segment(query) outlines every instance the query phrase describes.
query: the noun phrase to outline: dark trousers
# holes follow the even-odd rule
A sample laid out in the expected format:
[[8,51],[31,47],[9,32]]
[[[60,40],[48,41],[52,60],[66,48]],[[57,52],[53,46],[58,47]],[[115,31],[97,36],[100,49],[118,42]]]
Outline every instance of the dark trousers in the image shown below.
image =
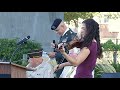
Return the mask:
[[55,72],[56,76],[55,78],[59,78],[64,68],[63,66],[63,68],[58,70]]

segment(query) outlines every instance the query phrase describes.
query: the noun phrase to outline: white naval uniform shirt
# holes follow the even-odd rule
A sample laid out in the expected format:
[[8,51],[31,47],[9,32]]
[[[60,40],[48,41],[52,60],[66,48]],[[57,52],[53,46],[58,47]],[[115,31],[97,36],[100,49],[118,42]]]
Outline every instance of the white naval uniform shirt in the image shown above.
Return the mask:
[[26,71],[26,74],[27,78],[54,78],[54,76],[53,72],[54,74],[52,66],[48,63],[43,60],[43,61],[40,65],[35,68],[34,67],[35,71]]

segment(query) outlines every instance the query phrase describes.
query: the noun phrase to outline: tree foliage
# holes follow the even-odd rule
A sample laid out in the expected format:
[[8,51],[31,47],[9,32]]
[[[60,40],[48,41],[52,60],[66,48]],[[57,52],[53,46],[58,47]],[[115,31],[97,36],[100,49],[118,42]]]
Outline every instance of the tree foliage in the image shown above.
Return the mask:
[[113,19],[118,19],[120,16],[120,12],[65,12],[64,15],[64,19],[67,23],[68,22],[75,19],[77,20],[79,18],[85,19],[92,18],[95,16],[101,17],[105,16],[110,19],[112,18]]
[[102,46],[105,52],[106,51],[110,51],[108,50],[113,51],[115,50],[120,51],[120,44],[114,44],[111,39],[106,42],[107,43],[102,44]]
[[114,49],[115,44],[113,43],[111,39],[106,42],[107,43],[102,44],[102,48],[103,47],[105,51],[109,51],[109,50],[113,51]]
[[71,20],[73,20],[75,24],[76,27],[78,27],[78,18],[86,19],[91,18],[93,18],[94,15],[98,13],[96,12],[65,12],[64,15],[64,20],[69,24]]
[[[39,43],[33,40],[32,41],[30,40],[28,41],[24,44],[20,46],[17,45],[18,40],[19,38],[12,39],[8,39],[4,38],[6,39],[0,39],[0,60],[3,61],[10,61],[11,58],[11,61],[17,64],[20,64],[21,66],[23,59],[22,61],[23,55],[24,54],[26,54],[30,51],[34,49],[38,49],[42,48],[42,47],[41,43]],[[18,48],[19,46],[19,48],[13,56],[12,57],[13,52]]]
[[68,22],[75,19],[77,20],[79,18],[85,19],[89,18],[93,18],[94,14],[98,13],[96,12],[65,12],[64,15],[64,20]]
[[106,12],[106,16],[110,19],[116,19],[120,18],[120,12]]

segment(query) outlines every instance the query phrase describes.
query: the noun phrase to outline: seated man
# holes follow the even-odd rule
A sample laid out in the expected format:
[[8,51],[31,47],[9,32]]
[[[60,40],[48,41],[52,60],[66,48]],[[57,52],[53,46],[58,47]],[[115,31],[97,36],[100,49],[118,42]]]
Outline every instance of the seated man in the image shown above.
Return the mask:
[[52,66],[44,60],[43,60],[42,56],[43,50],[41,49],[39,50],[34,50],[29,53],[28,54],[29,58],[28,62],[30,63],[26,66],[28,69],[33,69],[30,71],[26,71],[26,74],[27,78],[54,78],[54,74]]

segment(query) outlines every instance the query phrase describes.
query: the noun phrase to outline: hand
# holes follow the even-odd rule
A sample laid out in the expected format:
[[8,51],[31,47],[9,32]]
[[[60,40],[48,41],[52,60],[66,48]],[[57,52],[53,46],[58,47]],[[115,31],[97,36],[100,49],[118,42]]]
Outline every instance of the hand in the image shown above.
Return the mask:
[[54,67],[54,72],[58,70],[63,68],[63,67],[67,65],[64,63],[60,64],[59,64]]
[[55,44],[53,43],[51,43],[51,47],[54,48],[55,48]]
[[54,67],[54,72],[58,70],[63,68],[64,66],[61,64],[59,64]]
[[59,43],[61,44],[58,44],[58,49],[56,49],[62,53],[66,52],[65,51],[65,49],[63,43]]
[[54,70],[54,72],[58,70],[59,69],[59,65],[54,66],[53,72]]
[[55,52],[51,52],[47,55],[51,58],[54,58],[55,56]]

